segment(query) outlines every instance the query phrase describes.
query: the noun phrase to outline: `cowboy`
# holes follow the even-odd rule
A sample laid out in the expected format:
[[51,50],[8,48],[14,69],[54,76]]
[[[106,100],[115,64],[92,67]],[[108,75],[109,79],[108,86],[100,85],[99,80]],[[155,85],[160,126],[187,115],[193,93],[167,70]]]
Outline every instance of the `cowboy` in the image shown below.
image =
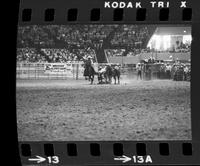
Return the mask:
[[84,74],[86,81],[87,79],[89,70],[88,72],[88,69],[91,65],[92,67],[93,62],[92,64],[91,58],[93,57],[89,56],[88,56],[85,62],[84,67],[85,67]]
[[102,71],[102,66],[99,66],[98,69],[98,80],[99,84],[101,84],[103,80],[101,79],[103,79],[102,76],[101,69]]
[[115,64],[114,69],[119,70],[119,66],[117,64],[116,66]]
[[98,68],[100,69],[99,72],[100,73],[102,74],[103,73],[106,71],[106,66]]
[[90,56],[89,55],[86,61],[86,64],[89,65],[93,64],[92,63],[92,59],[91,61],[92,57]]
[[184,66],[184,79],[186,82],[187,78],[187,77],[189,73],[189,67],[185,65]]
[[142,78],[141,74],[142,70],[142,67],[140,63],[138,63],[136,68],[137,72],[137,80],[139,76],[141,80]]
[[169,80],[171,77],[171,65],[170,67],[169,63],[167,63],[165,71],[166,71],[166,75]]

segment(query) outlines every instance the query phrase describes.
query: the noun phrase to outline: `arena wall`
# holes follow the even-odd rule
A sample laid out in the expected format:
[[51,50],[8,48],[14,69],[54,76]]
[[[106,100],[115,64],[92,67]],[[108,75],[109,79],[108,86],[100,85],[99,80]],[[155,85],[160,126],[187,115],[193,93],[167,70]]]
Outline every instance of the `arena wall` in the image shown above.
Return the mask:
[[17,79],[62,79],[71,78],[76,79],[83,78],[83,72],[84,70],[83,63],[17,63],[16,76]]
[[[83,62],[75,63],[77,62],[73,62],[71,63],[17,63],[16,73],[16,78],[19,79],[65,79],[69,78],[74,79],[84,79],[83,73],[84,71],[84,64]],[[138,62],[142,59],[147,59],[153,55],[154,58],[156,54],[149,53],[143,53],[136,56],[129,57],[123,56],[108,57],[108,63],[113,64],[118,64],[122,66],[123,66],[121,73],[125,75],[131,75],[135,74],[135,67]],[[171,56],[173,58],[172,59],[176,60],[177,58],[181,61],[186,61],[190,60],[190,53],[157,53],[157,55],[156,55],[158,60],[169,60]],[[95,72],[96,71],[98,71],[98,66],[100,65],[104,65],[106,64],[102,64],[94,63]]]

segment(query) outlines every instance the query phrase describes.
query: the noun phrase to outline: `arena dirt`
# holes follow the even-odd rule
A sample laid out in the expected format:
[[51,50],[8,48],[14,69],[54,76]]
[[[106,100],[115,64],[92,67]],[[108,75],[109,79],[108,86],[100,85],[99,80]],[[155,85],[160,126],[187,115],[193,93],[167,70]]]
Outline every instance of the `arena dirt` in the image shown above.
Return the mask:
[[187,140],[191,139],[191,123],[190,100],[190,82],[178,82],[170,80],[139,81],[135,80],[124,80],[118,85],[91,85],[85,80],[31,80],[17,80],[17,87],[16,95],[17,107],[17,114],[18,136],[20,141],[71,141],[114,140]]

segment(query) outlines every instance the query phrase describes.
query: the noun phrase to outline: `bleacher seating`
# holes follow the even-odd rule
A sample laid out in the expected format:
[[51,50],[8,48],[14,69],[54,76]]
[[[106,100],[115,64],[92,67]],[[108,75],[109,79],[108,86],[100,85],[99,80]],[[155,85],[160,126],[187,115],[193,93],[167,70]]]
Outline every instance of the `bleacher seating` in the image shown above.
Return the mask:
[[112,45],[115,45],[120,46],[118,45],[129,47],[139,48],[143,47],[143,43],[147,40],[146,39],[150,37],[150,33],[147,26],[137,25],[123,25],[118,29],[120,30],[116,31],[111,42]]
[[17,52],[17,61],[20,62],[38,62],[36,61],[41,60],[43,59],[40,54],[38,54],[37,50],[34,48],[23,48],[19,49],[18,47]]
[[52,63],[60,63],[76,61],[84,61],[82,60],[87,59],[88,56],[91,56],[93,59],[93,61],[96,61],[95,54],[94,50],[90,49],[88,50],[82,49],[78,49],[72,50],[70,51],[66,49],[50,48],[43,48],[36,50],[38,49],[32,48],[18,48],[17,51],[17,60],[18,62],[43,63],[47,63],[45,62]]
[[[104,61],[106,59],[101,57],[106,55],[109,57],[122,56],[133,57],[142,54],[142,59],[148,59],[151,55],[150,50],[146,48],[147,42],[155,31],[156,26],[140,25],[102,25],[93,24],[89,25],[37,25],[19,26],[18,31],[18,40],[17,61],[30,62],[64,62],[81,60],[85,59],[89,56],[93,56],[94,62],[96,59]],[[178,50],[174,50],[174,52],[180,52],[180,55],[176,55],[178,59],[184,58],[188,59],[188,55],[182,55],[182,53],[190,53],[190,46],[182,44]],[[159,53],[157,56],[158,59],[168,59],[170,54],[166,53]],[[111,47],[117,47],[114,49]]]

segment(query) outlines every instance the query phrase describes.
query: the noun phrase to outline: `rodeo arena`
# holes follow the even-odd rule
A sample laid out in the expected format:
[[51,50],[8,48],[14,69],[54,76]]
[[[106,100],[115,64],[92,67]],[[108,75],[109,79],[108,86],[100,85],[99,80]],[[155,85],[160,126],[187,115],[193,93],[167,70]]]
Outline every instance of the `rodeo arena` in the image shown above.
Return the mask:
[[91,25],[37,25],[19,26],[18,33],[16,64],[16,90],[18,136],[20,141],[88,141],[99,140],[97,141],[110,140],[191,140],[190,82],[191,78],[191,44],[192,40],[190,27],[177,25],[178,26],[136,25],[103,25],[93,24]]

